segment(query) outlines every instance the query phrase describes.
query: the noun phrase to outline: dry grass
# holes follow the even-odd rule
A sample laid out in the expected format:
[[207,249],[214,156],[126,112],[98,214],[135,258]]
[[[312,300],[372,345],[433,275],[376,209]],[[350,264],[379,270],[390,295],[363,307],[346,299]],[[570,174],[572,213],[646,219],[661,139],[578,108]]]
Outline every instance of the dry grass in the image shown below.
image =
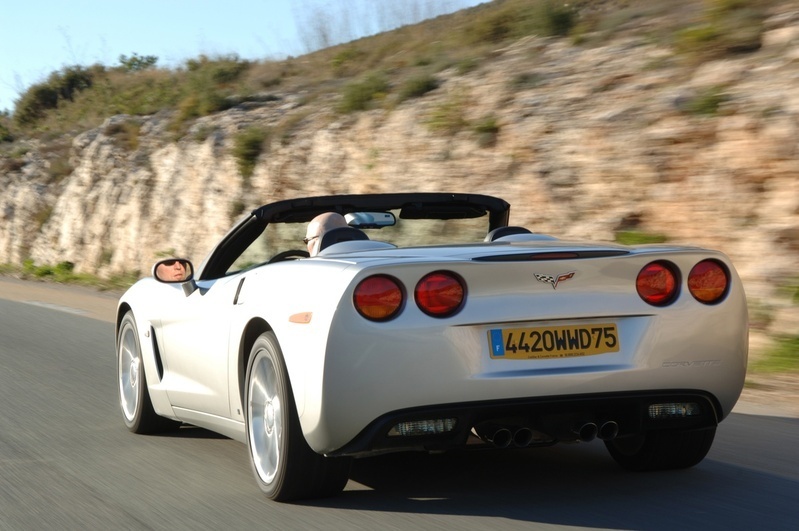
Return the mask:
[[118,67],[71,67],[51,76],[54,83],[77,71],[91,75],[91,86],[81,86],[54,108],[35,109],[35,98],[26,98],[33,105],[25,122],[8,127],[8,116],[2,124],[9,130],[3,137],[15,139],[76,132],[97,126],[110,116],[118,114],[146,115],[165,110],[175,116],[172,131],[180,137],[188,131],[190,122],[199,117],[209,115],[272,92],[287,93],[308,93],[311,99],[331,95],[342,98],[356,84],[380,74],[386,85],[361,102],[349,102],[350,112],[400,101],[403,95],[380,96],[390,90],[409,91],[410,80],[429,79],[448,67],[463,72],[475,69],[505,43],[526,36],[567,36],[577,45],[600,44],[621,34],[634,34],[674,46],[694,63],[726,54],[745,53],[758,46],[764,12],[775,0],[673,0],[665,3],[648,0],[577,0],[569,3],[552,0],[497,0],[461,11],[281,61],[243,61],[234,56],[198,57],[173,70],[150,68],[133,71]]

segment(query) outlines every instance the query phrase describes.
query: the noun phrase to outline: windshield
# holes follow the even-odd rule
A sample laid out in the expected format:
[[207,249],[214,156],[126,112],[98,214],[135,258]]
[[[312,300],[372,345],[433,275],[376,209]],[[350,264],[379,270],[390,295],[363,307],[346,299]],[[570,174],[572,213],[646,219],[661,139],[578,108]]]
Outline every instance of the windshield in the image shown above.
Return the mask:
[[[399,210],[392,211],[396,218],[396,225],[379,228],[365,228],[361,229],[372,240],[390,243],[401,248],[414,246],[460,244],[481,242],[488,231],[488,220],[487,216],[477,218],[444,220],[432,219],[401,219]],[[307,248],[303,242],[306,232],[307,223],[273,223],[268,225],[261,235],[244,251],[228,270],[228,274],[255,266],[264,264],[277,255],[292,250],[303,252]]]

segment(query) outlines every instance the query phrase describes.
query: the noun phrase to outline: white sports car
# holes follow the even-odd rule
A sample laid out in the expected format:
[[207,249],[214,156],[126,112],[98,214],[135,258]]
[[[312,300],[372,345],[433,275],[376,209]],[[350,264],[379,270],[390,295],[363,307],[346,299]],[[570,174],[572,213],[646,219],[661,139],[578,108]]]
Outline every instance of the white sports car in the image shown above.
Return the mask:
[[[686,468],[702,460],[712,444],[717,424],[730,413],[743,387],[748,353],[748,320],[744,289],[729,259],[718,251],[671,245],[632,246],[564,241],[509,225],[509,205],[501,199],[476,194],[412,193],[329,196],[280,201],[258,208],[236,225],[196,269],[187,259],[160,260],[153,268],[153,277],[140,280],[120,298],[116,320],[119,399],[124,422],[136,434],[174,429],[181,423],[203,427],[246,443],[257,483],[270,499],[285,500],[335,495],[347,484],[350,459],[391,451],[486,447],[523,447],[602,439],[613,458],[623,467],[636,470]],[[317,256],[309,257],[302,242],[307,222],[325,211],[343,214],[349,225],[323,234]]]

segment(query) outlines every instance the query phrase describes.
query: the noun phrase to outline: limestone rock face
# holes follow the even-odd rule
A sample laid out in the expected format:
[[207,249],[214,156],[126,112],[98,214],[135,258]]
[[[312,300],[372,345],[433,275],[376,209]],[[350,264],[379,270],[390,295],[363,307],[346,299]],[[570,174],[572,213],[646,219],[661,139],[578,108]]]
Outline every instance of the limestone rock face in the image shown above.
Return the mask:
[[[785,306],[778,287],[797,282],[799,251],[799,17],[784,10],[770,16],[760,50],[693,67],[683,63],[673,50],[641,38],[620,38],[598,47],[576,47],[566,40],[527,38],[497,52],[477,69],[463,75],[453,69],[439,73],[439,89],[391,108],[344,115],[336,114],[334,96],[304,102],[297,94],[276,94],[197,121],[183,138],[174,142],[167,133],[168,116],[113,116],[101,127],[73,138],[71,148],[72,173],[55,183],[47,180],[47,157],[36,155],[44,146],[31,148],[21,166],[0,174],[0,262],[18,263],[29,257],[40,263],[74,262],[76,270],[106,275],[127,271],[147,273],[158,256],[179,254],[198,263],[243,212],[273,200],[320,194],[417,191],[475,192],[500,196],[512,203],[511,223],[567,239],[613,240],[617,231],[630,229],[666,235],[671,242],[717,248],[730,255],[744,279],[749,297],[771,311]],[[251,125],[273,131],[251,177],[243,177],[233,153],[236,135]],[[134,145],[120,138],[121,125],[136,126],[138,139]],[[492,121],[498,130],[479,132],[475,125]]]

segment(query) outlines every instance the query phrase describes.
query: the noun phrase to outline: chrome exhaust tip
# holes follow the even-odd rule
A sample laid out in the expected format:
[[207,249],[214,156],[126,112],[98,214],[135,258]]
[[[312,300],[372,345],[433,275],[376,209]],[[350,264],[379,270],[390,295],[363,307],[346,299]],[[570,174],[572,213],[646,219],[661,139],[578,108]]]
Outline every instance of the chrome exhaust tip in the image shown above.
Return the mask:
[[611,440],[615,439],[619,431],[619,427],[616,421],[608,421],[603,423],[599,429],[598,433],[598,437],[602,440]]
[[513,439],[513,436],[510,430],[506,428],[500,428],[495,432],[488,438],[488,442],[499,448],[507,448],[511,443]]
[[579,440],[585,442],[589,442],[593,440],[597,437],[599,429],[595,423],[590,422],[582,425],[578,428],[574,430],[574,432]]
[[516,430],[513,435],[513,441],[516,446],[521,447],[526,447],[532,442],[533,438],[533,431],[529,428],[523,427]]

